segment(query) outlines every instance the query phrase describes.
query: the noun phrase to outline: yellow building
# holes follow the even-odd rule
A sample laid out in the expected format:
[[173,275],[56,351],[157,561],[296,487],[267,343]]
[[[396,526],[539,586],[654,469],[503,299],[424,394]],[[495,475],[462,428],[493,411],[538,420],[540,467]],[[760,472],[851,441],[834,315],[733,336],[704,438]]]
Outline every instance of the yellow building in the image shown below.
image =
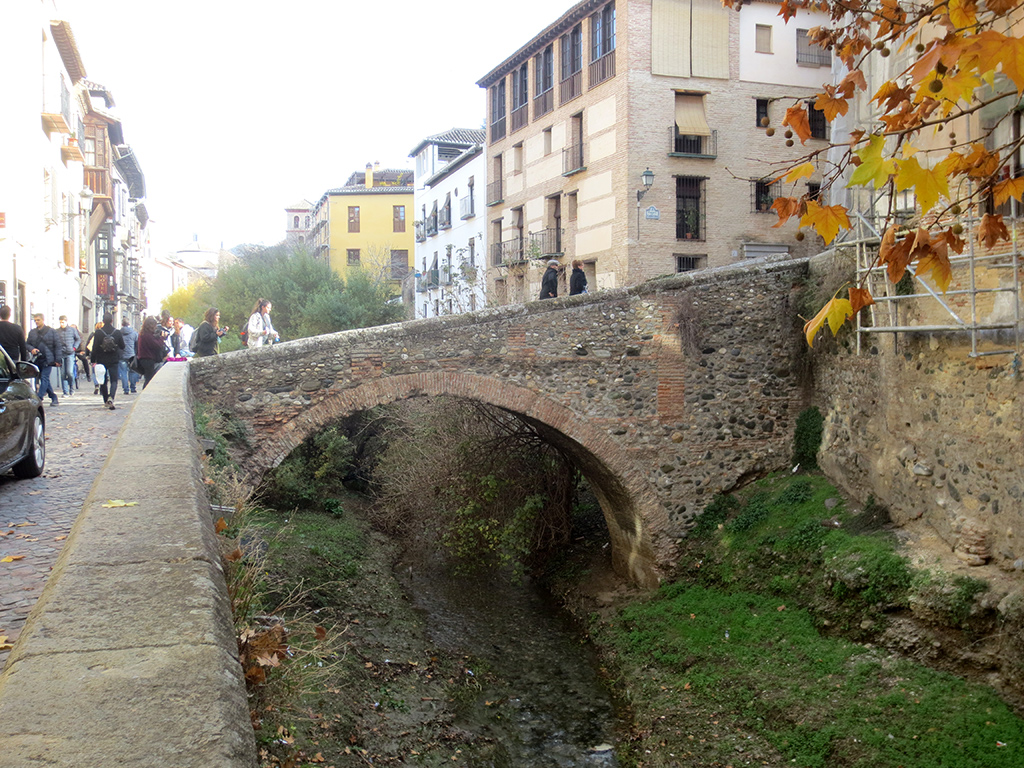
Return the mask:
[[344,279],[352,267],[370,269],[392,280],[401,281],[411,269],[414,250],[414,225],[408,218],[414,208],[414,173],[410,170],[379,169],[368,163],[365,172],[354,172],[344,186],[326,191],[312,208],[312,227],[308,240],[311,253],[324,260]]

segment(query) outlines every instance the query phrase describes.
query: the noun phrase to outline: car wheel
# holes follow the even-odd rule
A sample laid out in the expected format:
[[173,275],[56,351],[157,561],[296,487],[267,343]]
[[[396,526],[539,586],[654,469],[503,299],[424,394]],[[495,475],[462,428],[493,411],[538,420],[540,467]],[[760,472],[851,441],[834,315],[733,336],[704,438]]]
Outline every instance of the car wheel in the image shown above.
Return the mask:
[[26,479],[37,477],[42,474],[45,462],[45,428],[42,416],[37,413],[34,418],[31,435],[31,445],[28,455],[12,468],[14,473],[18,478]]

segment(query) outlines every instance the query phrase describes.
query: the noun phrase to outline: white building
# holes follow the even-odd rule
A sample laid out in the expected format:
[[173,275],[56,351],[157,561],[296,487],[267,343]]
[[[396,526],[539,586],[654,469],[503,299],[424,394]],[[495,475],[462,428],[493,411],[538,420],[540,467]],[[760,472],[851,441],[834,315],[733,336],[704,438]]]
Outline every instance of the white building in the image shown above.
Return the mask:
[[86,72],[68,24],[59,21],[53,2],[4,3],[0,11],[0,68],[5,74],[0,142],[6,149],[0,183],[0,304],[12,304],[12,319],[29,328],[29,315],[42,311],[48,324],[55,326],[58,315],[65,314],[75,323],[83,323],[83,313],[92,308],[93,300],[80,284],[81,257],[87,245],[86,227],[91,209],[91,194],[83,195],[83,157],[78,145],[82,135],[83,111],[78,84]]
[[485,187],[486,161],[483,146],[486,136],[483,130],[453,128],[443,133],[428,137],[419,143],[409,155],[416,160],[415,213],[415,317],[420,318],[473,311],[486,306],[485,256],[486,252],[483,194]]
[[312,204],[307,200],[303,199],[285,208],[286,218],[285,242],[292,246],[305,245],[311,229]]

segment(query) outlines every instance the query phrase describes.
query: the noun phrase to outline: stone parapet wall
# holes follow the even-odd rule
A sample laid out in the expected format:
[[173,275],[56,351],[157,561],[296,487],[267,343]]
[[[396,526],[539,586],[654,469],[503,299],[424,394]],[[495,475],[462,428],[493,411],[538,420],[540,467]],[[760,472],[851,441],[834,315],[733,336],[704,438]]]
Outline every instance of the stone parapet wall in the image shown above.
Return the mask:
[[716,492],[735,486],[739,481],[788,465],[793,427],[804,394],[797,374],[802,353],[790,296],[806,272],[806,262],[770,260],[651,281],[635,287],[330,335],[191,362],[194,396],[241,418],[253,432],[253,450],[246,462],[256,476],[275,465],[306,437],[354,411],[416,395],[452,395],[480,400],[527,418],[574,458],[599,494],[610,528],[618,566],[640,583],[656,583],[658,566],[671,563],[674,544]]
[[916,519],[926,520],[964,561],[980,563],[990,555],[999,566],[1022,568],[1024,555],[1024,485],[1021,380],[1012,355],[971,358],[967,338],[950,339],[923,333],[875,336],[860,357],[855,354],[849,334],[845,343],[825,343],[814,353],[815,397],[825,417],[824,438],[818,462],[831,479],[861,501],[872,497],[889,508],[896,524]]

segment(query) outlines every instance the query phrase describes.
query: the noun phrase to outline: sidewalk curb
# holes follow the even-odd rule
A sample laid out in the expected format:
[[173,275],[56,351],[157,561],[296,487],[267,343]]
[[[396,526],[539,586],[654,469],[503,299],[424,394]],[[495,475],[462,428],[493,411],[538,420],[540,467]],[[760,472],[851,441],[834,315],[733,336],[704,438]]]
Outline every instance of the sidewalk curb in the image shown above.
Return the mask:
[[[256,765],[255,746],[221,564],[201,472],[186,364],[167,364],[144,392],[140,392],[114,446],[91,489],[54,569],[0,676],[0,754],[5,768],[131,766],[141,768],[249,768]],[[139,502],[132,507],[103,507],[113,498]]]

